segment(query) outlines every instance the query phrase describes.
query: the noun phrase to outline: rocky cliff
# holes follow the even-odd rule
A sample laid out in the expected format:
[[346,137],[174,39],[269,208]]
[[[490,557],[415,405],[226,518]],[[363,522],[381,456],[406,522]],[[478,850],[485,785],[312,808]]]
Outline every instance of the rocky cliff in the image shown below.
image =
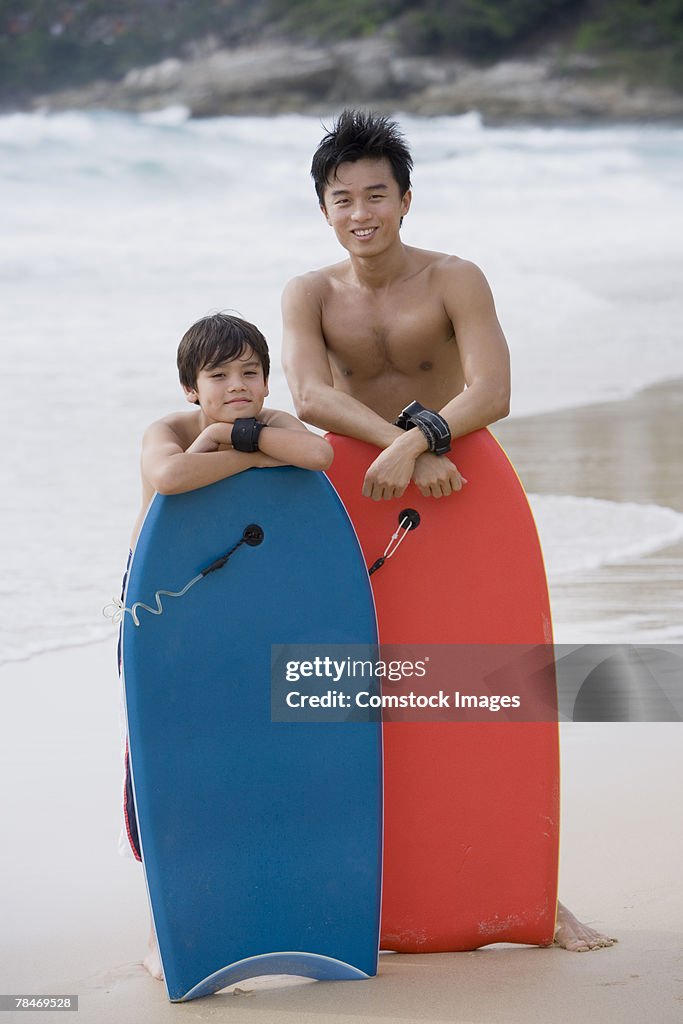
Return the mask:
[[196,117],[230,114],[268,114],[294,111],[320,114],[351,104],[406,111],[424,115],[455,114],[477,109],[489,120],[680,119],[683,115],[683,95],[667,88],[630,83],[625,76],[607,72],[596,58],[564,56],[552,46],[527,59],[508,59],[485,68],[454,57],[415,56],[405,52],[393,41],[380,37],[339,42],[326,48],[274,40],[263,44],[230,48],[210,47],[189,59],[170,58],[154,65],[131,70],[118,82],[103,81],[34,98],[29,104],[33,109],[98,108],[149,111],[180,104]]

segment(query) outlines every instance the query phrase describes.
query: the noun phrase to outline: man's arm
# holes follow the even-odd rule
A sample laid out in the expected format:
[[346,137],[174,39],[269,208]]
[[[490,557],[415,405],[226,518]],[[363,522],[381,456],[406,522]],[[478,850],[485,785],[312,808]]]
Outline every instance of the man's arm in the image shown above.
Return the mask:
[[[363,494],[377,501],[401,496],[412,478],[424,496],[442,497],[460,489],[464,480],[453,463],[445,456],[436,456],[428,452],[426,439],[419,430],[402,431],[347,394],[334,388],[321,325],[321,299],[315,284],[315,275],[306,275],[290,282],[283,295],[283,364],[298,413],[302,418],[323,428],[373,443],[384,450],[369,468],[364,481]],[[444,307],[453,325],[467,388],[440,410],[455,437],[471,432],[507,415],[509,400],[509,353],[496,313],[490,289],[483,274],[475,265],[462,260],[447,259],[434,283],[443,296]]]
[[476,265],[461,260],[444,268],[442,282],[445,310],[453,325],[467,390],[456,396],[439,411],[448,423],[454,438],[487,426],[508,415],[510,396],[510,361],[508,347],[497,316],[491,290],[483,273]]
[[[385,420],[368,407],[348,394],[335,389],[322,330],[320,297],[312,282],[313,274],[293,279],[287,286],[282,297],[283,331],[282,362],[298,415],[303,419],[323,429],[365,441],[383,449],[382,455],[370,466],[364,482],[363,494],[375,500],[400,496],[410,481],[418,456],[428,447],[415,432],[406,432]],[[425,467],[423,459],[422,472],[430,479],[417,483],[423,493],[440,496],[460,487],[460,477],[453,464]],[[379,474],[375,472],[378,462],[381,470]],[[428,456],[430,461],[438,457]]]
[[[474,264],[461,260],[447,259],[438,273],[435,283],[442,295],[445,310],[453,326],[466,385],[466,389],[437,411],[444,417],[454,438],[484,427],[507,415],[509,410],[510,376],[509,352],[496,312],[491,291],[484,275]],[[423,495],[437,497],[446,496],[460,489],[464,480],[448,457],[428,453],[426,440],[419,430],[414,429],[406,433],[413,443],[412,449],[406,446],[399,451],[392,446],[381,454],[369,469],[365,479],[363,493],[375,499],[401,496],[411,477]]]
[[314,274],[293,279],[286,287],[282,299],[283,332],[282,363],[298,416],[307,422],[326,430],[363,440],[385,449],[404,433],[365,405],[346,393],[335,389],[322,330],[321,299],[314,282]]

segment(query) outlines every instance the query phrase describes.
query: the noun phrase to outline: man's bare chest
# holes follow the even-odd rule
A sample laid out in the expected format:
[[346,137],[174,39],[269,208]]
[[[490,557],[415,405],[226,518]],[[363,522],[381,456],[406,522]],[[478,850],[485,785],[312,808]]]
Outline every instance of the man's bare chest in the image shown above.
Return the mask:
[[440,301],[431,296],[412,296],[408,290],[404,295],[396,293],[381,299],[369,300],[354,294],[338,295],[324,305],[322,327],[329,355],[342,373],[373,375],[389,368],[408,373],[456,355],[452,325]]

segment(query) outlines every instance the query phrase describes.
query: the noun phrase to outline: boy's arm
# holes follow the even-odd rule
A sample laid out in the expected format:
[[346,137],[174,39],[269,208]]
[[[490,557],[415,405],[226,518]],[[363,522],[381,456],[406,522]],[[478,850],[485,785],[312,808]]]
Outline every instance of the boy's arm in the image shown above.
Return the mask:
[[299,421],[285,413],[264,410],[259,420],[267,424],[260,433],[259,450],[253,453],[240,452],[231,447],[232,424],[214,423],[204,429],[187,449],[183,449],[179,436],[168,422],[158,421],[148,428],[143,438],[142,455],[142,474],[153,489],[163,494],[182,493],[205,486],[253,467],[270,467],[287,464],[315,470],[324,470],[331,464],[333,453],[331,447],[324,439],[310,432]]
[[143,438],[141,467],[143,477],[154,490],[162,494],[182,493],[205,486],[253,467],[265,467],[279,465],[277,460],[260,451],[253,453],[240,452],[233,449],[219,450],[221,445],[229,442],[230,424],[213,424],[202,432],[188,449],[184,450],[177,434],[167,422],[159,421],[147,428]]
[[282,463],[312,470],[325,471],[333,460],[333,450],[330,444],[322,437],[308,430],[304,424],[291,414],[281,411],[263,409],[257,419],[265,425],[260,433],[258,442],[260,451],[268,455]]

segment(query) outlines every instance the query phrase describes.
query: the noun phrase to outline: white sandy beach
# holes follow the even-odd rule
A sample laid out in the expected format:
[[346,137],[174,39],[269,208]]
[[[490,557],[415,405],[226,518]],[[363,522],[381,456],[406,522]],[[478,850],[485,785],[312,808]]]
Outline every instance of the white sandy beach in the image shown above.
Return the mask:
[[680,810],[683,751],[678,724],[569,724],[563,727],[563,829],[560,888],[564,900],[585,920],[620,937],[617,947],[588,954],[573,954],[557,949],[497,946],[467,954],[383,955],[378,977],[368,982],[254,986],[242,982],[239,994],[224,993],[182,1006],[168,1004],[163,985],[152,980],[140,966],[148,924],[141,868],[116,856],[120,781],[116,690],[112,646],[99,644],[42,656],[4,669],[1,679],[13,709],[7,718],[3,748],[3,818],[8,826],[2,853],[4,888],[0,987],[6,993],[78,994],[83,1022],[208,1020],[228,1010],[232,1020],[259,1019],[277,1023],[305,1019],[317,1022],[412,1021],[505,1022],[599,1020],[678,1022],[683,994],[681,948],[683,831]]
[[[478,1024],[576,1021],[679,1022],[683,1011],[683,920],[681,784],[683,761],[680,724],[567,724],[562,727],[563,806],[560,898],[580,917],[621,940],[614,948],[576,955],[559,949],[496,946],[470,953],[414,956],[384,954],[377,979],[355,983],[240,984],[237,995],[229,991],[185,1005],[170,1005],[163,986],[149,977],[141,966],[149,920],[141,868],[117,857],[120,793],[118,693],[112,641],[45,654],[0,668],[4,713],[1,795],[5,837],[0,854],[3,881],[0,992],[7,993],[78,994],[83,1022],[209,1020],[288,1022],[453,1022]],[[670,385],[643,392],[631,400],[511,422],[498,430],[530,490],[591,495],[619,501],[649,501],[681,509],[680,462],[673,438],[682,436],[681,388]],[[552,591],[557,633],[597,621],[614,624],[625,615],[652,616],[681,627],[680,567],[681,545],[638,560],[565,580]],[[624,450],[623,429],[635,421],[634,444],[641,444],[617,473],[616,452]]]

